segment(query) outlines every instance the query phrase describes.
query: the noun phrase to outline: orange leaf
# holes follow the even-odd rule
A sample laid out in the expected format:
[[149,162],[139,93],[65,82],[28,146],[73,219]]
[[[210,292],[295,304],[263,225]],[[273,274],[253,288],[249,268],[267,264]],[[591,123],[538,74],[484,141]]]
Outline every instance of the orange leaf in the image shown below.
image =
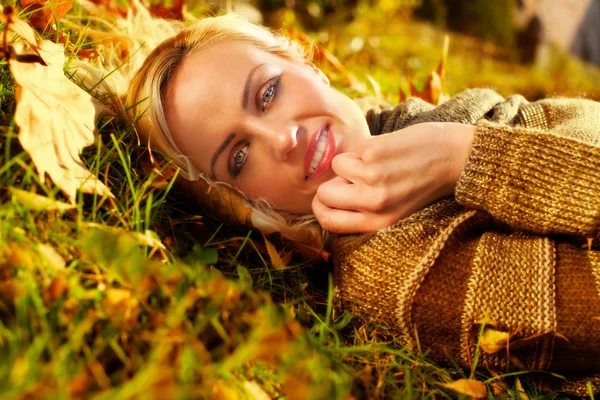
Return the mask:
[[160,18],[167,19],[173,19],[182,21],[184,19],[183,14],[183,10],[184,0],[174,0],[172,8],[166,7],[162,2],[151,4],[148,9],[152,15]]
[[285,268],[286,264],[281,257],[278,252],[274,245],[263,235],[263,236],[267,250],[267,252],[271,261],[272,266],[276,269],[280,269]]
[[30,21],[33,26],[41,30],[44,30],[56,23],[73,7],[73,0],[20,0],[21,7],[27,12],[31,12]]

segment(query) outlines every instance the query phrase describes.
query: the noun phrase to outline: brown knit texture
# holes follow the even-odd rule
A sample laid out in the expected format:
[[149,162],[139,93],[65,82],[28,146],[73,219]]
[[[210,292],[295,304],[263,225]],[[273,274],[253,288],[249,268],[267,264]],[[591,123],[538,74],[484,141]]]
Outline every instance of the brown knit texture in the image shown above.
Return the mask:
[[[385,323],[411,351],[418,351],[417,344],[435,360],[442,363],[453,361],[469,368],[476,346],[476,330],[481,320],[491,321],[496,329],[511,333],[515,349],[482,355],[480,364],[497,370],[538,369],[588,376],[600,373],[600,251],[581,248],[587,236],[597,237],[600,224],[600,104],[582,99],[553,99],[529,104],[522,96],[513,96],[505,100],[490,90],[470,90],[435,108],[418,100],[411,100],[393,110],[369,113],[367,117],[372,134],[388,133],[419,122],[453,121],[478,125],[469,159],[457,185],[455,197],[441,200],[388,228],[369,235],[337,236],[333,240],[336,292],[342,306],[367,319]],[[565,383],[564,388],[574,393],[583,390],[586,378]]]

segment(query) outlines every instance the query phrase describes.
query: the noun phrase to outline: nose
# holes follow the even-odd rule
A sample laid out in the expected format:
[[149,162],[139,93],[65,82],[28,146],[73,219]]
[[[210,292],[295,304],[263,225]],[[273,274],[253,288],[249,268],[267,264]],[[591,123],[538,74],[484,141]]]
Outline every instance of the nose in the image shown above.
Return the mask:
[[249,120],[247,127],[249,133],[264,144],[266,148],[272,149],[276,157],[284,162],[287,159],[290,153],[297,145],[298,125],[290,122],[286,123],[277,122],[272,119],[261,118]]

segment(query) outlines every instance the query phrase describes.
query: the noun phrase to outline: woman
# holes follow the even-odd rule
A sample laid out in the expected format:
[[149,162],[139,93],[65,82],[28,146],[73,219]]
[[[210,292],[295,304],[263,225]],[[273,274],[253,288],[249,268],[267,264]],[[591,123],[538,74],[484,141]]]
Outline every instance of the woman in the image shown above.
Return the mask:
[[[188,180],[198,181],[197,200],[211,202],[221,214],[233,213],[239,219],[239,209],[231,202],[241,190],[254,211],[251,222],[268,233],[277,230],[289,238],[299,238],[308,226],[293,218],[313,213],[323,228],[336,232],[373,232],[369,234],[333,237],[332,244],[338,298],[342,306],[369,319],[386,322],[410,349],[427,348],[431,358],[441,361],[453,360],[470,367],[480,329],[503,338],[484,345],[483,364],[491,368],[545,369],[562,372],[600,373],[600,252],[580,248],[586,237],[597,237],[600,221],[600,104],[585,100],[558,99],[529,103],[519,95],[504,99],[490,90],[468,90],[436,108],[415,98],[381,114],[371,110],[366,119],[350,99],[330,87],[326,76],[311,63],[299,45],[231,15],[205,20],[161,44],[148,58],[131,83],[127,101],[136,120],[137,131],[153,149],[174,160]],[[209,195],[202,182],[222,182]],[[263,199],[280,212],[268,212]]]

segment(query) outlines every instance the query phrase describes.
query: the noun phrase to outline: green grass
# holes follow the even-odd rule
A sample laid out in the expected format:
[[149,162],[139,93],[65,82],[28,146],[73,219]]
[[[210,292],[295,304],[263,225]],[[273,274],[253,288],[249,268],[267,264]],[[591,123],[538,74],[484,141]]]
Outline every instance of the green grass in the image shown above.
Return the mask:
[[[117,196],[111,207],[93,195],[80,195],[72,209],[61,210],[62,195],[49,180],[40,180],[28,155],[20,148],[14,123],[14,86],[5,60],[0,60],[0,286],[0,399],[89,397],[95,399],[166,398],[248,398],[250,381],[273,398],[304,399],[401,398],[455,398],[455,394],[439,385],[457,378],[471,376],[472,372],[453,367],[438,367],[420,354],[407,354],[385,328],[340,311],[333,302],[330,264],[308,267],[295,258],[284,269],[274,269],[261,249],[264,243],[261,235],[222,225],[207,215],[195,215],[190,205],[180,201],[173,186],[158,187],[156,174],[144,172],[132,130],[117,117],[106,118],[99,123],[100,138],[98,145],[83,152],[86,163]],[[364,81],[368,72],[381,86],[384,98],[393,103],[404,81],[402,69],[408,65],[418,77],[438,64],[441,33],[417,24],[412,26],[419,35],[429,32],[430,38],[419,45],[404,32],[399,43],[374,23],[382,16],[368,10],[348,27],[330,32],[339,39],[332,49],[350,71]],[[447,74],[451,94],[466,86],[457,71],[471,75],[473,58],[452,51]],[[491,392],[497,383],[502,398],[518,398],[514,376],[493,378],[483,370],[473,373],[485,382]],[[348,53],[342,49],[361,31],[380,36],[379,47]],[[499,66],[511,66],[505,61],[489,61],[480,77],[482,85],[495,85],[483,79]],[[521,377],[531,399],[541,397],[534,382]],[[523,72],[522,82],[539,82],[528,78],[541,72],[512,67]],[[341,73],[333,82],[350,93]],[[405,64],[408,53],[422,61]],[[151,244],[157,236],[165,246]],[[35,194],[52,199],[43,203]],[[365,67],[364,56],[373,61]]]

